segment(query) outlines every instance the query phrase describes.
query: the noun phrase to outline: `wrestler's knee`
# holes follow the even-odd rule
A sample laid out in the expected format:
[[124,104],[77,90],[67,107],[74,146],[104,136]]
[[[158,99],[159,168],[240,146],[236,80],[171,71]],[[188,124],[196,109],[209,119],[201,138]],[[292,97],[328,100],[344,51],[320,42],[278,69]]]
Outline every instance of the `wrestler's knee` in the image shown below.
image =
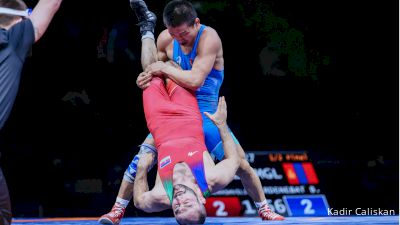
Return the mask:
[[240,177],[244,176],[248,176],[248,174],[250,174],[253,169],[250,165],[248,161],[243,157],[244,158],[240,158],[240,163],[239,167],[237,171],[237,175]]

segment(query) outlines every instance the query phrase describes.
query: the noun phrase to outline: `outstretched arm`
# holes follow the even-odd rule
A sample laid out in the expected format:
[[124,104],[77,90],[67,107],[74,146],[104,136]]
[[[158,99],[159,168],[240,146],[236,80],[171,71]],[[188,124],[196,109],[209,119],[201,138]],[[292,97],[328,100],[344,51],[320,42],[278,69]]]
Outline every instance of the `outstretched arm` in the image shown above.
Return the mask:
[[39,40],[47,29],[53,17],[59,8],[62,1],[63,0],[40,0],[34,8],[29,18],[31,19],[34,28],[35,34],[35,42]]
[[134,197],[134,201],[135,207],[149,213],[154,212],[158,212],[170,208],[169,200],[163,187],[161,181],[158,174],[156,180],[154,188],[150,192],[147,179],[147,173],[148,169],[152,162],[154,158],[154,153],[142,153],[140,157],[138,164],[136,176],[134,184],[134,190],[133,188]]
[[235,175],[237,170],[239,166],[239,158],[237,150],[237,146],[232,137],[229,129],[226,122],[227,116],[227,108],[226,103],[224,97],[220,97],[217,111],[212,115],[206,112],[204,112],[206,116],[210,118],[217,127],[219,131],[221,138],[225,155],[224,159],[213,167],[207,175],[207,181],[211,190],[213,193],[223,188],[230,183]]

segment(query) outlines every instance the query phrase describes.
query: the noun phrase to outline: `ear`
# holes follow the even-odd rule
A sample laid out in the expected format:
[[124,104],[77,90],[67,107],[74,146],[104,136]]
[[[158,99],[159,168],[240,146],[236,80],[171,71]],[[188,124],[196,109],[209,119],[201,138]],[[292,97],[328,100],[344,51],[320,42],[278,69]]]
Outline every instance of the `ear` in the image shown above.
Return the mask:
[[198,200],[203,204],[205,204],[206,200],[204,197],[202,192],[198,185],[197,184],[195,188],[196,188],[195,192],[197,193]]
[[206,201],[206,200],[203,196],[202,194],[200,198],[201,199],[199,199],[202,204],[205,205]]
[[194,23],[196,28],[200,25],[200,19],[198,18],[196,18]]

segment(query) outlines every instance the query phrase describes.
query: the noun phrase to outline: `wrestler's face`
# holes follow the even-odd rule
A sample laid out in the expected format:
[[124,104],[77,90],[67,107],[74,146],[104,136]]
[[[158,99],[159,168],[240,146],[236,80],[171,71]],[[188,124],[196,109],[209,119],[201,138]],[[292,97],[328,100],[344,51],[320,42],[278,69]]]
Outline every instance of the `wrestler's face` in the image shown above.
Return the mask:
[[200,27],[200,22],[198,18],[196,18],[194,25],[189,25],[185,23],[181,25],[174,27],[168,26],[167,28],[171,36],[178,41],[179,44],[183,46],[192,46],[194,42],[198,32],[198,28]]
[[172,204],[172,209],[174,214],[177,221],[182,224],[197,223],[205,212],[204,205],[199,201],[197,196],[193,190],[186,186],[181,184],[176,184],[178,185],[174,185],[174,192]]

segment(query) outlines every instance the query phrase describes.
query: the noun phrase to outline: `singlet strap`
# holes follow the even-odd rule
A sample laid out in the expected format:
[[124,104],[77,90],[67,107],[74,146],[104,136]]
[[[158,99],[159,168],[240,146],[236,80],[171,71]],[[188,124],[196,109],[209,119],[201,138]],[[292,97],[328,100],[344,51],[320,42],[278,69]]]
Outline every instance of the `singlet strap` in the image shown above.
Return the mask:
[[201,26],[198,33],[193,47],[190,55],[190,61],[193,62],[195,57],[196,57],[197,53],[197,49],[198,43],[200,39],[200,37],[206,26],[201,24]]

